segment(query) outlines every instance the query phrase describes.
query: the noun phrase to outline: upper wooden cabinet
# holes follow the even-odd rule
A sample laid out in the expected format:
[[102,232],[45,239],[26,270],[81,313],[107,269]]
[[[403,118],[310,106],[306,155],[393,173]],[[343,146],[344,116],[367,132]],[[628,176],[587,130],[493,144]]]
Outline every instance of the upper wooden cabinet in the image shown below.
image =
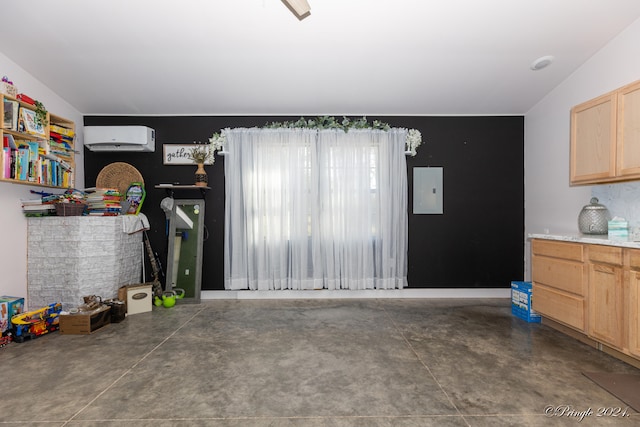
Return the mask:
[[640,80],[576,106],[571,110],[570,171],[570,183],[573,185],[612,182],[627,180],[640,179]]
[[626,86],[618,90],[617,101],[617,150],[616,175],[622,178],[636,178],[640,177],[640,81]]

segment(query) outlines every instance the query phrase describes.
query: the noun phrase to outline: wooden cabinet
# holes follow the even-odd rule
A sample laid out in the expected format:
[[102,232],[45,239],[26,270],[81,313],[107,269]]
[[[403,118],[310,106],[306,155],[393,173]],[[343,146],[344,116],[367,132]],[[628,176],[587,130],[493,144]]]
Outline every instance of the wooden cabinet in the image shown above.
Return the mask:
[[629,250],[629,263],[630,267],[628,273],[629,296],[628,315],[629,353],[633,356],[640,359],[640,250]]
[[582,332],[586,332],[585,314],[586,274],[584,262],[584,249],[582,244],[551,241],[535,239],[532,243],[532,271],[533,293],[532,308],[538,313],[578,330]]
[[617,147],[616,176],[623,178],[636,178],[640,177],[640,81],[626,86],[618,90],[617,101],[618,108],[617,115]]
[[624,345],[624,298],[622,248],[609,246],[589,245],[588,250],[589,263],[588,292],[588,316],[589,320],[588,331],[589,336],[606,343],[618,349],[622,349]]
[[616,106],[617,94],[612,92],[574,107],[571,111],[570,170],[570,178],[571,184],[589,183],[605,181],[615,177],[616,121],[617,110]]
[[0,131],[0,138],[3,142],[3,148],[0,154],[0,181],[40,186],[66,188],[74,187],[75,153],[74,149],[75,131],[75,124],[71,121],[59,116],[47,112],[45,117],[37,118],[35,106],[7,95],[0,94],[0,116],[2,120]]
[[566,242],[542,239],[532,239],[532,275],[533,287],[532,308],[545,318],[579,332],[578,336],[587,338],[598,343],[598,347],[611,349],[616,354],[640,360],[640,249],[626,248],[606,245]]
[[573,107],[571,111],[570,166],[570,183],[574,185],[640,179],[640,81],[638,81]]

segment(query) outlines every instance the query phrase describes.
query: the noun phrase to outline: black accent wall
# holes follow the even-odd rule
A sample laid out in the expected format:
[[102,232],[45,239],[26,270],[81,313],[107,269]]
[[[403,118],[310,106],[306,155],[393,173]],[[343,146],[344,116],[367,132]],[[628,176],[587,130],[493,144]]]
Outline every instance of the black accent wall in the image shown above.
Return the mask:
[[[409,228],[408,279],[410,288],[491,288],[510,287],[511,280],[524,280],[524,117],[367,116],[368,120],[380,120],[393,126],[419,129],[423,136],[423,143],[415,157],[407,157],[409,192]],[[163,166],[162,144],[206,142],[212,133],[224,128],[261,126],[272,121],[296,120],[300,117],[164,116],[85,116],[84,125],[143,125],[156,129],[156,149],[154,153],[91,152],[85,148],[85,187],[95,187],[96,176],[104,166],[117,161],[127,162],[137,168],[144,177],[147,194],[142,211],[150,220],[151,229],[148,233],[153,247],[161,256],[162,262],[166,267],[167,242],[165,231],[165,216],[159,204],[167,193],[153,187],[160,183],[193,184],[196,166]],[[204,243],[202,290],[223,290],[224,176],[224,157],[217,156],[215,164],[206,167],[211,189],[205,195],[208,238]],[[412,215],[413,167],[443,166],[444,196],[444,215]],[[175,193],[174,198],[193,199],[202,197],[199,190],[183,190]]]

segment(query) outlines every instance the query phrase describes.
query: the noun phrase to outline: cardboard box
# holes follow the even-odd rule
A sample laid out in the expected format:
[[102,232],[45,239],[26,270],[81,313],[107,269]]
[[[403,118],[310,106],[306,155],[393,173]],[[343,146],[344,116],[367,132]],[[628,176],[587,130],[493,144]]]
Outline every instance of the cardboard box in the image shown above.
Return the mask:
[[110,323],[111,315],[111,307],[104,305],[97,310],[87,314],[81,313],[60,315],[59,325],[61,334],[71,334],[75,335],[80,334],[90,334]]
[[129,315],[152,311],[153,301],[152,284],[142,283],[144,284],[132,285],[127,286],[127,315]]
[[541,316],[532,309],[532,286],[531,282],[515,281],[511,281],[512,314],[528,322],[535,323],[541,323]]
[[24,312],[24,298],[20,297],[6,296],[0,296],[0,334],[6,331],[11,328],[11,319],[14,315],[19,314]]

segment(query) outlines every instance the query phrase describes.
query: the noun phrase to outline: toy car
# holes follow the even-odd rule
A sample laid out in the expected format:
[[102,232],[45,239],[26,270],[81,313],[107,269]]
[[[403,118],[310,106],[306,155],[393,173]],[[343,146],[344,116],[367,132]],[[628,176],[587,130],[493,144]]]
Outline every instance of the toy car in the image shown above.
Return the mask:
[[61,303],[53,303],[48,306],[40,309],[15,315],[11,318],[12,325],[13,341],[21,343],[28,339],[35,338],[59,329],[59,315],[61,311]]

